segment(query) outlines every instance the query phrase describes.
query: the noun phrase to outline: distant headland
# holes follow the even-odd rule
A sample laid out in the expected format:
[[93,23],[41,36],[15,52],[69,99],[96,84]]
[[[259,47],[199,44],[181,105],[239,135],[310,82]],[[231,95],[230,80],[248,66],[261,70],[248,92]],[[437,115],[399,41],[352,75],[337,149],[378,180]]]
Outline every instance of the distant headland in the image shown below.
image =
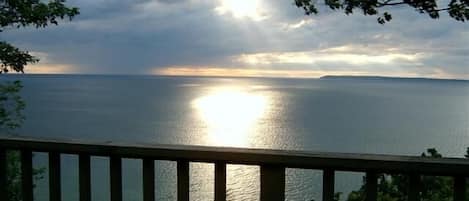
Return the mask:
[[457,79],[448,79],[434,78],[414,77],[397,77],[377,76],[364,76],[344,75],[327,75],[319,78],[319,79],[324,80],[348,80],[352,79],[357,80],[379,80],[400,81],[450,81],[465,82],[469,82],[469,80]]

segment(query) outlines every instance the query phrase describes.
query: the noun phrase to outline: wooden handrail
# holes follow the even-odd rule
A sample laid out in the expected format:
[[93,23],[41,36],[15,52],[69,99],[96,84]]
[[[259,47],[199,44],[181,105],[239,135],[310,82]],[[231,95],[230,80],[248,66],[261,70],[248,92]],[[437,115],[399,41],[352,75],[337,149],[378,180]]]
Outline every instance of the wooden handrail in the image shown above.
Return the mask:
[[143,144],[135,144],[111,142],[98,143],[94,143],[77,140],[68,140],[28,138],[22,137],[0,137],[0,147],[7,149],[17,149],[15,150],[27,149],[39,152],[56,152],[68,154],[85,154],[97,156],[117,156],[127,158],[150,158],[156,160],[168,160],[172,161],[185,160],[192,162],[224,162],[230,164],[259,165],[279,165],[289,168],[318,169],[331,169],[341,171],[366,172],[371,171],[376,171],[382,173],[413,173],[417,172],[421,174],[431,175],[452,176],[469,176],[469,160],[461,158],[427,158],[415,156],[408,156],[373,154],[337,153],[323,152],[301,151],[235,148],[181,145]]
[[357,171],[366,173],[366,201],[376,201],[378,193],[377,182],[377,176],[381,173],[396,173],[409,175],[410,183],[408,201],[419,201],[419,188],[421,175],[430,175],[451,176],[455,177],[454,188],[454,201],[465,201],[466,179],[469,175],[469,160],[460,158],[431,158],[408,156],[319,152],[257,149],[176,145],[146,144],[127,144],[111,142],[96,143],[74,140],[45,139],[10,136],[2,136],[0,140],[0,192],[6,192],[6,163],[5,154],[7,150],[21,150],[22,185],[23,199],[29,201],[33,201],[32,166],[32,152],[49,152],[50,201],[61,201],[60,176],[60,154],[79,154],[79,187],[80,201],[91,201],[90,156],[105,156],[110,158],[110,175],[111,197],[113,201],[122,201],[122,158],[136,158],[142,160],[144,201],[154,201],[155,197],[154,186],[154,160],[168,160],[177,162],[177,201],[186,201],[190,200],[189,191],[189,163],[194,162],[205,162],[215,164],[215,201],[226,201],[226,164],[260,165],[260,175],[261,201],[281,201],[285,199],[285,168],[319,169],[323,171],[323,201],[333,200],[334,192],[334,177],[335,171]]

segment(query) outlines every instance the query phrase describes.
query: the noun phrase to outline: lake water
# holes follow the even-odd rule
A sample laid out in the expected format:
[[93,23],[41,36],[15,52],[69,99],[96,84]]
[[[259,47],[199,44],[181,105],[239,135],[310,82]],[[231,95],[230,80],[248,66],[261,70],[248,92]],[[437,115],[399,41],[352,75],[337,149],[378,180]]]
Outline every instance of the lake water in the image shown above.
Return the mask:
[[[429,148],[435,147],[446,156],[462,157],[469,144],[469,82],[408,80],[352,80],[220,78],[135,76],[61,75],[28,75],[24,76],[8,76],[8,79],[22,79],[24,86],[22,93],[27,105],[25,112],[26,120],[23,125],[16,133],[20,135],[61,138],[84,139],[88,141],[104,141],[199,145],[343,152],[417,155]],[[230,200],[257,200],[259,195],[259,167],[228,166],[228,196]],[[287,169],[287,200],[321,200],[321,171]],[[191,200],[213,200],[213,164],[191,164]],[[156,192],[158,200],[175,200],[176,175],[174,162],[158,161],[156,169]],[[108,159],[96,156],[92,161],[93,201],[109,200]],[[137,160],[124,160],[124,200],[141,200],[141,163]],[[78,200],[77,167],[77,156],[63,155],[63,200]],[[362,174],[338,173],[336,190],[346,192],[360,185]],[[47,200],[46,179],[37,182],[36,194],[37,200]],[[36,153],[35,167],[47,167],[44,153]]]

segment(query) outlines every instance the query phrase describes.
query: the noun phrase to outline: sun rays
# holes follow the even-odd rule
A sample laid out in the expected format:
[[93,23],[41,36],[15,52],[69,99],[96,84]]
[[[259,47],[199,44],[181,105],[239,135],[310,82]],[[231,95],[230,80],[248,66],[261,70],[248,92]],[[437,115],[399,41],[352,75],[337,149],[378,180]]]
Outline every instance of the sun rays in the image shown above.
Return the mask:
[[267,16],[261,12],[259,4],[260,4],[260,0],[220,0],[220,5],[214,9],[216,12],[221,15],[230,14],[234,17],[239,19],[244,18],[249,18],[255,21],[260,21],[267,18]]

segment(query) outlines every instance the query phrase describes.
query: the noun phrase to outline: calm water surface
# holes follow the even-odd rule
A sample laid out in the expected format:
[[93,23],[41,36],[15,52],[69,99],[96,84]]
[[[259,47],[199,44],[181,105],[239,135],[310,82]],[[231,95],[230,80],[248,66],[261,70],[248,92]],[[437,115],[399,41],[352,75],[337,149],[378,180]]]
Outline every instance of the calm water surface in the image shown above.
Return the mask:
[[[105,141],[200,145],[323,151],[417,155],[428,148],[435,147],[445,155],[461,157],[469,143],[469,82],[430,81],[346,80],[288,79],[224,78],[168,77],[140,76],[97,76],[32,75],[19,77],[25,86],[22,93],[27,105],[25,112],[26,120],[17,135],[80,139],[91,141]],[[259,195],[259,167],[228,166],[228,197],[232,200],[257,200]],[[287,169],[287,200],[321,200],[321,171]],[[213,200],[213,164],[193,163],[191,167],[191,200]],[[174,162],[158,161],[156,168],[157,196],[159,200],[175,200],[176,175]],[[124,160],[124,200],[142,200],[140,160]],[[108,158],[95,157],[93,161],[93,201],[109,200]],[[63,159],[63,182],[64,200],[77,200],[77,156],[65,155]],[[339,173],[336,184],[338,191],[349,191],[361,183],[361,174]],[[40,180],[36,192],[37,200],[47,200],[46,180]],[[45,154],[36,153],[35,162],[36,167],[47,167]]]

